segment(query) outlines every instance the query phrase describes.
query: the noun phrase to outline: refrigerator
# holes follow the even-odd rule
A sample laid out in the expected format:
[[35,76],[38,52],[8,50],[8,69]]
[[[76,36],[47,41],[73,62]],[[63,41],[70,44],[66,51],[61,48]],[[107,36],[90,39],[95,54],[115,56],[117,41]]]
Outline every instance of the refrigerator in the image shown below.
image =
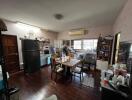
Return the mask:
[[39,41],[37,40],[23,39],[22,41],[21,39],[22,45],[22,53],[23,57],[24,71],[26,73],[32,73],[37,71],[40,70],[40,54],[39,45]]

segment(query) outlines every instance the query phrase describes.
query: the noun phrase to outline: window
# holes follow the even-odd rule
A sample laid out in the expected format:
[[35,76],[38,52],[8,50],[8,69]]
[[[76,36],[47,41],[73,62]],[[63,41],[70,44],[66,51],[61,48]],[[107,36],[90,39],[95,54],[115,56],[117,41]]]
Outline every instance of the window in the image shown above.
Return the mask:
[[74,40],[73,45],[74,43],[74,49],[81,49],[88,50],[94,52],[92,51],[96,51],[97,45],[97,41],[99,40],[95,39],[86,39],[82,40]]
[[132,51],[132,46],[131,44],[130,51],[131,53]]
[[91,51],[95,51],[97,47],[97,39],[86,39],[84,40],[83,41],[83,49]]
[[74,40],[74,49],[81,49],[81,40]]

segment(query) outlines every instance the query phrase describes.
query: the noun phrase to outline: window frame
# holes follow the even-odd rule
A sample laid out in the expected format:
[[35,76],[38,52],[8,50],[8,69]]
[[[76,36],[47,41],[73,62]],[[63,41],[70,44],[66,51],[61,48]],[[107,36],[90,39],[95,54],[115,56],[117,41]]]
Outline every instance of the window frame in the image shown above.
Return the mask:
[[[73,48],[76,50],[81,50],[82,48],[82,39],[75,39],[77,40],[73,40]],[[81,41],[81,49],[75,49],[74,46],[74,41]]]
[[[87,50],[85,49],[84,49],[83,45],[83,41],[86,40],[94,40],[92,41],[97,40],[97,45],[98,43],[98,39],[96,38],[85,38],[83,39],[74,39],[73,42],[73,48],[76,50]],[[74,41],[77,41],[75,40],[80,40],[81,42],[81,49],[75,49],[74,46]],[[97,49],[97,48],[96,47],[96,49]]]

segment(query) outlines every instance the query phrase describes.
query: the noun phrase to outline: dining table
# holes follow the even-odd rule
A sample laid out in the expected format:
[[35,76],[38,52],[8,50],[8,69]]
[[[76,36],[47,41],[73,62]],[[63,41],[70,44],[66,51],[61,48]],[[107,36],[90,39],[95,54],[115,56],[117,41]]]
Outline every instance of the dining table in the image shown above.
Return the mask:
[[59,58],[58,59],[57,57],[56,62],[71,68],[76,66],[77,65],[82,61],[75,58],[73,58],[61,61],[63,60]]
[[67,76],[71,75],[71,70],[75,68],[77,65],[81,63],[81,60],[80,60],[76,58],[65,59],[65,60],[61,58],[57,58],[56,61],[57,63],[62,64],[63,68],[64,66],[65,72],[65,76]]

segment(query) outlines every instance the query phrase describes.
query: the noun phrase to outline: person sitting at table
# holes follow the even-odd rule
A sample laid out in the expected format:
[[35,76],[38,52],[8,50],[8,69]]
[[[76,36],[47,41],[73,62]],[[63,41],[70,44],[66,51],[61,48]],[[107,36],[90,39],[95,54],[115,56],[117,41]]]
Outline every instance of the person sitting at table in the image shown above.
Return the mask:
[[69,52],[68,45],[65,44],[63,48],[62,49],[63,55],[64,53],[67,57]]

